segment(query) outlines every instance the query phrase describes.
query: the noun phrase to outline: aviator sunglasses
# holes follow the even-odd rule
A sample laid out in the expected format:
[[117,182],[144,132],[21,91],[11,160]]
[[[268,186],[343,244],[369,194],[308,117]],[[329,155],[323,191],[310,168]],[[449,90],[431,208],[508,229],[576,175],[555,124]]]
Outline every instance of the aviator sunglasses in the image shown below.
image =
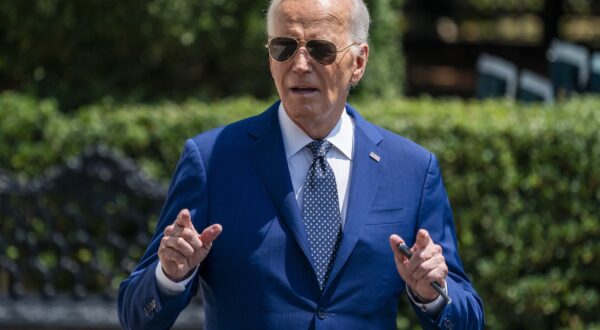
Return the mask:
[[270,40],[270,41],[264,46],[269,49],[269,53],[272,59],[278,62],[284,62],[292,58],[300,47],[304,46],[311,57],[318,63],[325,65],[331,64],[336,60],[337,53],[342,52],[354,45],[359,44],[355,42],[339,50],[336,47],[332,42],[324,40],[314,39],[303,41],[290,37],[277,37]]

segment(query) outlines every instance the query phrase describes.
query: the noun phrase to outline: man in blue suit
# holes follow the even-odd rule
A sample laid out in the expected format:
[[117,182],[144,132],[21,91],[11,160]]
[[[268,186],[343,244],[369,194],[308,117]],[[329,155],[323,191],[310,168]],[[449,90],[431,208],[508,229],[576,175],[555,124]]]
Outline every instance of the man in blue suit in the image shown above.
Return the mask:
[[[458,255],[454,223],[436,159],[432,154],[412,142],[365,121],[346,101],[349,89],[361,80],[369,55],[368,36],[369,14],[362,0],[273,0],[268,10],[267,22],[270,69],[281,100],[259,115],[199,135],[187,141],[173,178],[154,238],[139,265],[121,285],[119,295],[119,315],[122,325],[129,329],[168,329],[201,286],[205,303],[205,329],[394,329],[398,302],[405,289],[423,328],[478,329],[483,327],[482,302],[467,278]],[[396,247],[404,241],[410,248],[413,257],[408,259]],[[449,305],[432,285],[436,281],[453,301]]]

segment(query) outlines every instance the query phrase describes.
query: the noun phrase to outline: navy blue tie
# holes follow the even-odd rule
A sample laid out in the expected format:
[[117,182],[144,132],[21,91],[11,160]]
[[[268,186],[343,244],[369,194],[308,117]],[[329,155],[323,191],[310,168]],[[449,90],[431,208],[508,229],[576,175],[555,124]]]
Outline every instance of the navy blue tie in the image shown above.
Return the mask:
[[304,187],[303,202],[303,218],[312,255],[319,285],[322,290],[331,270],[342,232],[340,210],[335,176],[325,157],[326,154],[332,146],[330,142],[322,140],[312,142],[307,145],[313,154],[313,162],[308,171]]

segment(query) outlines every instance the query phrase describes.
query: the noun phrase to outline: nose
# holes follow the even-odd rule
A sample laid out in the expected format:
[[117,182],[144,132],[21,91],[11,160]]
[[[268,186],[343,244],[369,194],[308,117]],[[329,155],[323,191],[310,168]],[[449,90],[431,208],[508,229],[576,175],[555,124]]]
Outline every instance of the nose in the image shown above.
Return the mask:
[[309,62],[310,60],[310,56],[307,51],[305,47],[300,47],[297,51],[296,53],[291,60],[293,61],[293,66],[292,68],[294,73],[307,73],[311,71],[311,68]]

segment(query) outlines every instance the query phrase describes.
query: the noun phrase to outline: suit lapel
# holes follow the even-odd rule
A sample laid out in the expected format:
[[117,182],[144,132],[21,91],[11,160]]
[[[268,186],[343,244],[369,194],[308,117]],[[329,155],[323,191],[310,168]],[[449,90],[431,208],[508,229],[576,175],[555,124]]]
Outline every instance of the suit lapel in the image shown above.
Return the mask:
[[[338,274],[348,259],[360,236],[361,228],[367,217],[381,178],[381,169],[387,157],[379,145],[383,138],[374,126],[367,122],[353,109],[347,104],[348,113],[355,119],[354,146],[354,151],[347,211],[342,240],[339,247],[330,276],[325,286],[325,291]],[[310,263],[314,266],[302,217],[295,198],[287,164],[280,126],[277,115],[278,101],[260,116],[264,117],[259,123],[248,132],[256,141],[248,147],[249,156],[256,170],[289,230]],[[375,153],[381,159],[375,160],[370,154]]]
[[[360,236],[362,225],[366,220],[381,178],[381,169],[386,159],[384,151],[378,146],[382,139],[381,135],[372,125],[367,122],[354,110],[349,106],[347,106],[349,114],[355,119],[354,147],[353,162],[350,179],[350,188],[345,222],[342,239],[334,263],[333,267],[325,288],[327,289],[348,259]],[[376,160],[376,156],[377,156],[381,159]],[[377,155],[373,157],[371,153]]]
[[301,215],[295,196],[288,169],[279,121],[277,115],[277,110],[279,106],[279,102],[277,102],[263,114],[266,118],[261,121],[261,126],[250,130],[249,134],[255,138],[256,142],[248,146],[248,152],[251,160],[256,170],[289,230],[305,255],[312,265],[314,264],[312,259],[304,226]]

